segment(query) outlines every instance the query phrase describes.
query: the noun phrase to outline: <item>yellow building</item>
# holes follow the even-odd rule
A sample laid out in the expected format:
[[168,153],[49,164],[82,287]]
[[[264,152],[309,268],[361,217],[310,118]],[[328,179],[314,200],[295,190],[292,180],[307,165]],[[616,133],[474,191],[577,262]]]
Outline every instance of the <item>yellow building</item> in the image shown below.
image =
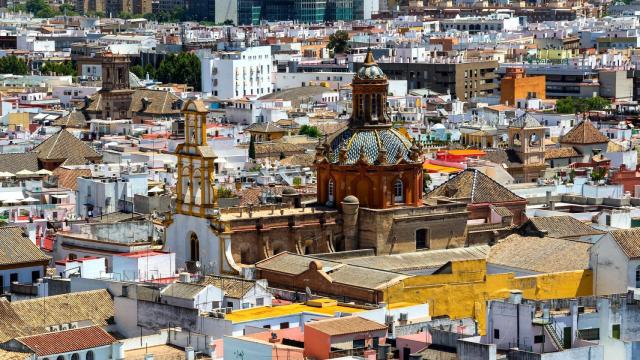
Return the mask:
[[25,131],[29,129],[29,124],[30,122],[29,117],[29,113],[8,113],[8,130],[13,131],[21,131],[19,130]]
[[446,316],[456,319],[472,317],[477,321],[480,334],[484,335],[486,318],[486,301],[497,299],[507,299],[511,290],[518,289],[523,291],[523,298],[533,300],[565,299],[592,295],[592,274],[591,270],[572,271],[520,277],[515,277],[514,273],[496,274],[487,274],[486,260],[470,260],[464,261],[452,262],[435,274],[411,277],[403,280],[385,290],[385,300],[389,303],[401,302],[420,303],[428,302],[431,317]]

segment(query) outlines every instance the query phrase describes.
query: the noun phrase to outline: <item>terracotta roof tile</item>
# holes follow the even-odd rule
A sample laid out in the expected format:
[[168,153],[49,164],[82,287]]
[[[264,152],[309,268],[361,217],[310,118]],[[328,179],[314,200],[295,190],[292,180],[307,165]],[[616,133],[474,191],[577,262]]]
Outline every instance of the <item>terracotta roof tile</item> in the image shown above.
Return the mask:
[[610,232],[612,238],[616,241],[623,251],[629,258],[634,259],[640,258],[640,228],[634,228],[630,229],[616,230]]
[[525,200],[476,169],[468,169],[456,175],[427,194],[427,198],[444,197],[451,199],[469,200],[472,203],[498,203]]
[[38,158],[36,153],[32,152],[28,152],[24,153],[12,153],[0,154],[0,172],[9,172],[14,174],[22,170],[28,170],[34,172],[39,171],[38,162]]
[[51,259],[35,245],[27,236],[20,227],[0,227],[0,265],[4,266],[18,264],[37,262],[47,262]]
[[77,138],[68,131],[64,129],[48,138],[32,150],[37,154],[39,160],[43,161],[50,160],[66,160],[70,158],[80,158],[88,160],[96,160],[101,158],[101,155],[83,141]]
[[[106,326],[110,318],[115,315],[113,301],[107,290],[102,290],[87,291],[12,302],[0,297],[0,320],[0,342],[3,342],[21,336],[33,335],[44,332],[46,326],[55,325],[79,321],[89,321],[98,326]],[[12,319],[6,322],[5,319]]]
[[546,231],[548,236],[558,238],[573,238],[583,236],[604,234],[605,232],[596,229],[570,216],[554,216],[550,217],[534,217],[529,219],[528,221],[533,227],[535,229],[539,231]]
[[492,247],[487,262],[490,264],[500,265],[539,273],[546,273],[589,269],[589,250],[593,244],[549,237],[529,237],[513,234],[502,240]]
[[598,131],[593,125],[590,120],[586,120],[581,122],[569,131],[568,133],[561,137],[560,142],[570,144],[595,144],[608,143],[609,139],[603,134]]
[[17,340],[36,353],[37,356],[41,356],[54,355],[71,352],[111,345],[116,342],[115,338],[97,326],[93,326],[83,328],[47,333],[25,337],[18,338]]
[[387,329],[386,325],[357,316],[350,316],[338,318],[321,320],[305,324],[306,327],[310,327],[330,336],[344,335],[369,332],[386,330]]
[[545,150],[545,159],[558,159],[563,158],[578,157],[580,156],[577,152],[573,147],[562,147],[558,148],[549,148]]
[[91,170],[87,169],[69,169],[60,167],[53,170],[53,175],[58,176],[58,185],[59,187],[73,190],[77,190],[77,178],[85,176],[91,176]]
[[212,285],[223,290],[225,294],[225,296],[238,299],[243,297],[244,295],[256,285],[256,281],[235,278],[227,277],[210,276],[206,276],[200,284],[207,285]]

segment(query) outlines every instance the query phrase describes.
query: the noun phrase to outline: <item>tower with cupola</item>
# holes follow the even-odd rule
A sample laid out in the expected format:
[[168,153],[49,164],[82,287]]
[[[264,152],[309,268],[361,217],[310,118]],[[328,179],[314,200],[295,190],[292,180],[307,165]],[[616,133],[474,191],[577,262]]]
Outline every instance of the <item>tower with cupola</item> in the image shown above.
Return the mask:
[[360,206],[375,209],[384,209],[396,207],[413,207],[422,205],[422,191],[423,183],[421,147],[394,128],[387,110],[388,79],[375,62],[372,52],[368,51],[363,67],[354,76],[352,85],[353,97],[353,110],[347,128],[327,139],[316,148],[317,186],[318,199],[321,204],[342,209],[344,197],[352,196],[357,198]]
[[184,268],[191,271],[197,271],[204,267],[215,273],[220,271],[220,241],[210,227],[210,220],[217,215],[217,193],[215,185],[215,161],[216,157],[211,147],[207,144],[206,123],[207,109],[201,101],[195,100],[188,100],[182,110],[184,119],[185,135],[184,143],[178,145],[175,152],[177,159],[176,207],[167,229],[167,249],[176,253],[176,264],[178,268]]

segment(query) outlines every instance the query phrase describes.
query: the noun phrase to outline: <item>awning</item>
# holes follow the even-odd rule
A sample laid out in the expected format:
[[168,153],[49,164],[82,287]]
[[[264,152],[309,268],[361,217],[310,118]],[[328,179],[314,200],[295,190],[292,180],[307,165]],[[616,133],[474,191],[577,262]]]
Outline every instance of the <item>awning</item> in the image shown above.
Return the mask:
[[67,194],[52,194],[51,197],[58,199],[65,199],[69,197],[69,195]]
[[39,200],[35,198],[31,197],[28,197],[20,201],[22,202],[31,203],[35,202],[39,202]]

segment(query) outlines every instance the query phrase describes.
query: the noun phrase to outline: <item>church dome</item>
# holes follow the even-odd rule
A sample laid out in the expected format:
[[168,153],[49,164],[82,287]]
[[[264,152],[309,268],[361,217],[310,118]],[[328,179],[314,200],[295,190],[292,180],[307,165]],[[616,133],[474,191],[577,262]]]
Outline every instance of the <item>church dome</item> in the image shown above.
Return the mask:
[[392,128],[366,129],[355,129],[347,128],[333,137],[330,141],[330,146],[327,158],[330,163],[337,163],[343,165],[354,164],[362,160],[369,164],[394,164],[401,160],[410,161],[412,143],[407,138],[396,130]]
[[384,73],[377,64],[374,59],[371,51],[369,51],[366,57],[362,68],[359,69],[356,76],[358,79],[365,80],[379,80],[387,78]]

